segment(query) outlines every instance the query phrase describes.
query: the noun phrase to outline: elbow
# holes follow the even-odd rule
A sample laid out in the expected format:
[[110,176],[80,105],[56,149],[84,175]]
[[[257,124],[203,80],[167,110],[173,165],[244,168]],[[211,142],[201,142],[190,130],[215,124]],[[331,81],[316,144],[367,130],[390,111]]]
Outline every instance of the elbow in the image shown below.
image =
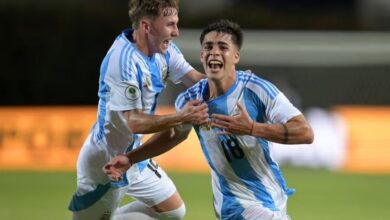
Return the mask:
[[187,139],[189,135],[190,132],[184,132],[179,134],[177,140],[178,138],[179,143],[180,143]]
[[306,125],[304,131],[305,129],[304,138],[304,144],[312,144],[314,140],[314,133],[312,129],[309,125]]
[[191,127],[177,126],[174,130],[173,128],[175,139],[180,143],[186,139],[187,139],[190,133],[191,129]]

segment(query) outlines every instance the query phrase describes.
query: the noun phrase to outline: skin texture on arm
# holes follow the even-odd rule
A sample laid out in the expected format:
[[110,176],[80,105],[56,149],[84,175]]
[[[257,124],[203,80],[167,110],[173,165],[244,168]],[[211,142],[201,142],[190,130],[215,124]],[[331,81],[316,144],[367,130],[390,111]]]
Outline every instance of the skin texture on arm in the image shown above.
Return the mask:
[[206,75],[197,71],[198,70],[193,69],[187,73],[181,78],[180,79],[181,82],[188,87],[189,87],[193,85],[200,80],[206,78]]
[[128,127],[132,130],[133,133],[140,134],[145,134],[159,132],[175,126],[186,124],[200,124],[207,123],[208,119],[208,108],[206,104],[201,102],[197,100],[192,100],[194,101],[189,101],[181,111],[173,114],[165,115],[151,115],[144,113],[140,110],[132,110],[123,112],[124,118],[126,119]]
[[168,151],[186,139],[191,129],[191,125],[186,125],[182,126],[179,126],[156,133],[141,146],[127,153],[128,154],[119,155],[115,157],[103,167],[103,171],[111,180],[118,181],[121,177],[132,165],[145,159],[160,155]]
[[[187,103],[183,110],[178,113],[166,115],[151,115],[143,113],[142,111],[137,109],[123,112],[124,118],[126,119],[128,126],[133,132],[133,133],[146,134],[158,132],[178,125],[185,124],[202,124],[207,122],[208,118],[207,110],[207,105],[198,101],[194,100]],[[203,74],[194,69],[192,69],[180,79],[188,88],[200,80],[206,77],[205,74]]]
[[305,119],[303,115],[299,115],[294,117],[287,121],[284,125],[280,124],[271,124],[255,122],[251,119],[246,111],[239,102],[237,105],[240,111],[240,113],[234,116],[229,116],[218,114],[214,114],[211,116],[212,120],[211,125],[225,130],[219,134],[252,135],[250,136],[260,137],[273,142],[284,144],[309,144],[313,142],[314,136],[312,129]]

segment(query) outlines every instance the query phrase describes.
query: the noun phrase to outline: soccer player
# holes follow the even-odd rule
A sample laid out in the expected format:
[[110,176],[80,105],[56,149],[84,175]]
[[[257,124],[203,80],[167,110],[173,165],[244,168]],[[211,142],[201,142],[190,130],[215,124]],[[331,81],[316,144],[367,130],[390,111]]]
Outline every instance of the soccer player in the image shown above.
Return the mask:
[[[240,59],[240,50],[243,40],[242,32],[238,24],[225,20],[220,20],[207,26],[203,31],[200,38],[202,48],[200,57],[208,79],[202,80],[181,94],[176,101],[176,110],[181,111],[190,101],[202,99],[208,106],[211,124],[193,125],[200,141],[203,152],[211,169],[214,208],[217,218],[227,220],[237,219],[258,220],[287,220],[287,198],[294,192],[287,185],[276,162],[272,159],[270,149],[272,142],[287,144],[298,144],[311,143],[314,137],[312,129],[300,111],[292,105],[282,92],[277,89],[273,84],[259,77],[252,73],[236,70],[236,65]],[[153,156],[171,148],[174,144],[167,133],[147,143],[141,147],[129,153],[115,157],[104,168],[108,176],[113,179],[117,178],[135,162],[141,160],[146,156]],[[175,128],[179,132],[189,132],[188,125]],[[168,144],[162,145],[163,141]]]
[[[133,29],[124,30],[115,40],[101,64],[98,96],[99,100],[97,119],[80,152],[77,164],[77,190],[69,206],[75,220],[87,220],[110,219],[115,215],[114,219],[182,219],[185,213],[185,206],[175,186],[166,173],[151,160],[141,161],[133,166],[123,177],[120,182],[112,182],[102,171],[102,166],[115,156],[126,152],[138,147],[142,138],[141,134],[159,132],[181,124],[200,124],[208,121],[207,105],[196,101],[191,102],[179,112],[167,115],[154,115],[158,97],[166,85],[167,78],[175,83],[182,82],[189,86],[205,77],[190,66],[172,40],[179,35],[178,25],[178,0],[131,0],[129,13]],[[135,202],[128,204],[116,211],[119,203],[125,193],[133,197]]]

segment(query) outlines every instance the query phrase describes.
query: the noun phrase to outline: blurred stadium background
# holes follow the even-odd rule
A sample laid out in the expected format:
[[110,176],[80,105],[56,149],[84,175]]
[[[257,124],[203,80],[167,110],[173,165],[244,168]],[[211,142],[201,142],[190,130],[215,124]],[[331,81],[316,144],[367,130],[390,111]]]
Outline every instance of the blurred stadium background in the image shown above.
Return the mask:
[[[185,1],[180,2],[180,36],[176,41],[187,58],[197,69],[202,70],[198,57],[200,47],[198,38],[201,28],[214,19],[227,18],[240,23],[245,32],[240,69],[250,69],[260,76],[274,83],[302,110],[314,129],[316,136],[313,145],[288,146],[274,145],[274,158],[282,165],[288,184],[297,189],[297,193],[289,200],[289,213],[293,219],[379,219],[390,219],[389,200],[390,164],[390,67],[390,1],[386,0],[229,0]],[[126,0],[70,0],[66,1],[0,0],[0,12],[2,31],[0,35],[1,52],[0,95],[0,219],[20,220],[70,219],[67,204],[75,188],[75,161],[81,145],[95,119],[100,62],[113,41],[121,30],[130,26]],[[196,139],[193,134],[188,140],[167,154],[157,158],[161,166],[169,171],[187,203],[188,212],[187,219],[214,219],[211,204],[211,192],[207,168]],[[169,84],[160,100],[159,113],[173,111],[172,106],[176,95],[185,88],[180,85]]]

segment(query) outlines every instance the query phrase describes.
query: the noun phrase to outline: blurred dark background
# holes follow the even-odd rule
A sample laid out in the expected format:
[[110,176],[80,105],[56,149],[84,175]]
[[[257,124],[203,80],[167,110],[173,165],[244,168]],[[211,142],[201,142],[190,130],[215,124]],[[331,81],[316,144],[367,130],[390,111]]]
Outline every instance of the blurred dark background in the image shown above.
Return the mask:
[[[128,0],[73,0],[61,1],[39,0],[0,0],[0,17],[2,29],[0,36],[2,51],[1,55],[0,92],[0,105],[94,105],[98,102],[97,95],[100,63],[109,47],[121,30],[130,26],[130,22],[127,13]],[[390,28],[390,1],[386,0],[242,0],[229,0],[185,1],[181,0],[180,5],[180,25],[181,30],[202,28],[213,19],[226,18],[236,21],[247,31],[283,32],[304,33],[318,32],[324,35],[343,32],[358,35],[368,33],[388,36]],[[343,65],[299,63],[245,62],[239,68],[250,69],[263,77],[272,81],[291,97],[296,96],[297,104],[302,108],[316,106],[325,108],[340,104],[367,105],[390,105],[390,68],[388,46],[384,40],[382,62],[356,62],[352,65]],[[160,104],[172,104],[177,91],[184,88],[179,86],[180,89],[168,89]],[[198,60],[188,59],[197,69],[202,70]],[[369,40],[375,41],[375,36]]]

